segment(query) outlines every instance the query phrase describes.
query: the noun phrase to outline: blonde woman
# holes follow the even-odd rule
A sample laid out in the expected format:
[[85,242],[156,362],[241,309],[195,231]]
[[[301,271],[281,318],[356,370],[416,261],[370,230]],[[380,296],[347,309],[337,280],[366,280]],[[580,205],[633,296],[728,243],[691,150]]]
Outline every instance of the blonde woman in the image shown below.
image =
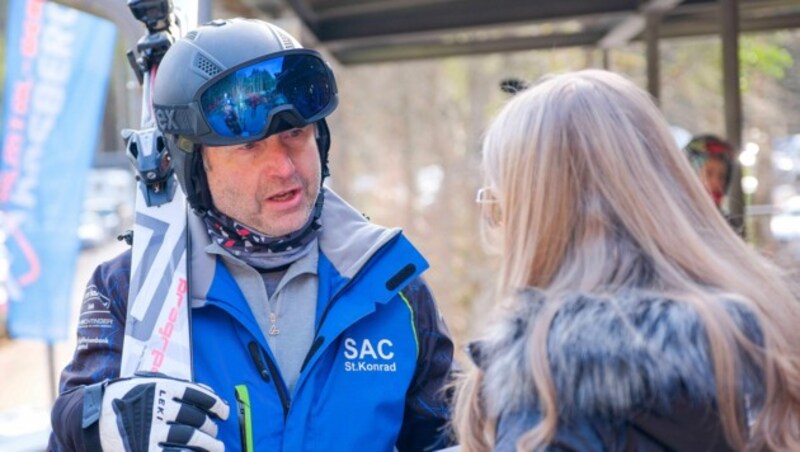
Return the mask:
[[498,319],[482,339],[470,345],[474,366],[459,383],[453,423],[464,451],[597,450],[800,450],[800,305],[776,269],[734,234],[703,189],[682,152],[676,148],[667,124],[647,94],[629,81],[611,72],[589,70],[552,77],[516,95],[502,110],[485,135],[483,165],[487,184],[480,194],[499,233],[503,259],[499,282]]

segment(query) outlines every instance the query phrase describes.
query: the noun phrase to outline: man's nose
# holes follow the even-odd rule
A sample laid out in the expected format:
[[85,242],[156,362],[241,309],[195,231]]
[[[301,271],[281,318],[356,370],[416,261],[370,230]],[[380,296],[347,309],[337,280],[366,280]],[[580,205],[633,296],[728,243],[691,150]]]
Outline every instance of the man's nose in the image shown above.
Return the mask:
[[295,166],[293,160],[292,155],[286,147],[282,145],[279,139],[270,140],[278,137],[270,137],[266,140],[262,141],[263,148],[261,154],[263,169],[269,176],[286,177],[293,175],[295,171]]

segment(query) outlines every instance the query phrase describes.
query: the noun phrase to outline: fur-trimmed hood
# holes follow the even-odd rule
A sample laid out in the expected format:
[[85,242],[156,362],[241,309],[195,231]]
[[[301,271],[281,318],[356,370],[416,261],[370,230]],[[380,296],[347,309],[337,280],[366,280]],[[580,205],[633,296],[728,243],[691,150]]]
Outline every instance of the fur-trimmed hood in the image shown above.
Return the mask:
[[[548,352],[551,370],[556,387],[559,414],[562,419],[570,419],[577,415],[615,419],[625,418],[639,411],[666,412],[676,395],[686,396],[691,400],[708,402],[716,399],[711,357],[704,326],[695,310],[689,304],[638,292],[632,292],[626,295],[609,297],[581,294],[566,295],[557,311],[548,333]],[[489,415],[497,419],[502,412],[526,411],[538,405],[530,363],[530,347],[534,321],[548,301],[542,292],[530,289],[520,293],[519,309],[509,313],[491,329],[486,339],[470,345],[472,357],[485,371],[483,393]],[[747,337],[759,344],[763,343],[755,316],[738,302],[721,301],[734,321]],[[760,400],[760,378],[750,360],[742,357],[742,387],[746,393]]]

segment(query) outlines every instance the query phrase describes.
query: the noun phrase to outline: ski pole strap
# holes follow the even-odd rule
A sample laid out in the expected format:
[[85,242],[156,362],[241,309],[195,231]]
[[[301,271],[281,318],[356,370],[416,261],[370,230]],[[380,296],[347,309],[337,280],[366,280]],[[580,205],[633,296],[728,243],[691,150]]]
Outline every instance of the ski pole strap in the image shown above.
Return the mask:
[[82,431],[84,450],[91,451],[98,451],[102,450],[99,431],[99,420],[101,411],[103,394],[107,381],[104,381],[85,387],[84,391],[82,419]]

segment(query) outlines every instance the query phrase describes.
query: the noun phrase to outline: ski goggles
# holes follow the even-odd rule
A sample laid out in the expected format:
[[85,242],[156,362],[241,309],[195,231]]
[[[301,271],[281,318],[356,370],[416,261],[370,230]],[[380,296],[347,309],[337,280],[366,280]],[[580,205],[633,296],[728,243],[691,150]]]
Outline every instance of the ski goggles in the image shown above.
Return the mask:
[[330,114],[338,105],[337,90],[332,71],[316,51],[308,49],[295,49],[261,59],[250,61],[222,72],[203,85],[189,105],[154,105],[156,120],[163,133],[176,134],[192,142],[215,146],[240,144],[259,140],[289,128],[302,127],[320,120]]

